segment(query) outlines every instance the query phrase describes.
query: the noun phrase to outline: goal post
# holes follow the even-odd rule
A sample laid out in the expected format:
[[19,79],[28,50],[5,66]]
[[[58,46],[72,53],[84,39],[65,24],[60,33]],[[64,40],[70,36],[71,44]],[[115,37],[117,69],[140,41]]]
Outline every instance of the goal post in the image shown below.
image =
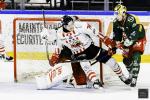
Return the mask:
[[[32,80],[33,76],[40,74],[44,72],[49,68],[49,64],[46,55],[46,49],[44,40],[43,42],[40,33],[41,33],[43,28],[44,28],[44,19],[42,18],[15,18],[13,22],[14,36],[13,34],[14,42],[14,80],[17,82],[28,81]],[[45,18],[45,21],[48,29],[53,29],[60,26],[61,25],[60,21],[61,21],[60,17],[52,17],[48,18]],[[102,22],[100,19],[96,18],[82,18],[81,16],[80,20],[84,22],[87,22],[98,29],[101,33],[102,29]],[[101,63],[99,64],[94,65],[91,67],[96,67],[95,69],[98,71],[100,79],[103,81],[103,68]],[[49,55],[50,53],[50,56],[53,51],[55,46],[56,46],[56,42],[49,42]],[[101,46],[101,44],[97,38],[93,40],[96,42],[96,45]],[[65,65],[70,66],[68,63]]]

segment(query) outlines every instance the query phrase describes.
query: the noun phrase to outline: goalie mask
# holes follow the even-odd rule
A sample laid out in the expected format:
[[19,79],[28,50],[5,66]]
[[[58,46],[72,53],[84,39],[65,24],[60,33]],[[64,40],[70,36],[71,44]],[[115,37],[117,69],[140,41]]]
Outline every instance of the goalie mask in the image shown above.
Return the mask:
[[120,4],[119,4],[115,6],[114,11],[115,19],[116,17],[118,21],[122,21],[126,14],[127,10],[128,9],[124,6]]

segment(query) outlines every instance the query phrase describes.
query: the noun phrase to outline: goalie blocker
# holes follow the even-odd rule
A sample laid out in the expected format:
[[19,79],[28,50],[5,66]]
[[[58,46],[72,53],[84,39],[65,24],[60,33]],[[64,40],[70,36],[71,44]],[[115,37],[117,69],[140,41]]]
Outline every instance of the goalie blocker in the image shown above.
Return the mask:
[[35,77],[37,86],[37,89],[49,89],[57,85],[65,79],[66,79],[70,76],[71,76],[73,72],[72,73],[72,68],[68,66],[63,65],[60,63],[61,64],[57,64],[53,67],[51,67],[51,69],[47,72],[42,75],[37,76]]

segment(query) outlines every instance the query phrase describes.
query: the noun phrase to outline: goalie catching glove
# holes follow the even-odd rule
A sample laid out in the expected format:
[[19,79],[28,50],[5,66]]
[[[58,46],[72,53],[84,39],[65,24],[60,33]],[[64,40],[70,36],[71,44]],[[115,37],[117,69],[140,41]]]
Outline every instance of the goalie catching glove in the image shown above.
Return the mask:
[[48,36],[49,32],[47,28],[43,28],[43,31],[42,29],[41,35],[42,39],[48,40]]
[[43,28],[42,33],[41,31],[41,36],[43,40],[49,41],[52,42],[57,39],[56,32],[56,30],[54,29],[48,30],[47,28]]

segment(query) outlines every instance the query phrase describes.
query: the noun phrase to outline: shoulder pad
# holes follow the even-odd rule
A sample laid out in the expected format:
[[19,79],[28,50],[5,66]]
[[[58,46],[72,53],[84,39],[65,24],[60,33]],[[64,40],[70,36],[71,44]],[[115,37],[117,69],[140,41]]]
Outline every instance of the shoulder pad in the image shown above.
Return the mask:
[[132,15],[135,19],[137,24],[141,23],[140,22],[140,20],[138,16],[134,15]]
[[134,22],[135,20],[134,16],[131,15],[127,17],[127,21],[130,22]]

